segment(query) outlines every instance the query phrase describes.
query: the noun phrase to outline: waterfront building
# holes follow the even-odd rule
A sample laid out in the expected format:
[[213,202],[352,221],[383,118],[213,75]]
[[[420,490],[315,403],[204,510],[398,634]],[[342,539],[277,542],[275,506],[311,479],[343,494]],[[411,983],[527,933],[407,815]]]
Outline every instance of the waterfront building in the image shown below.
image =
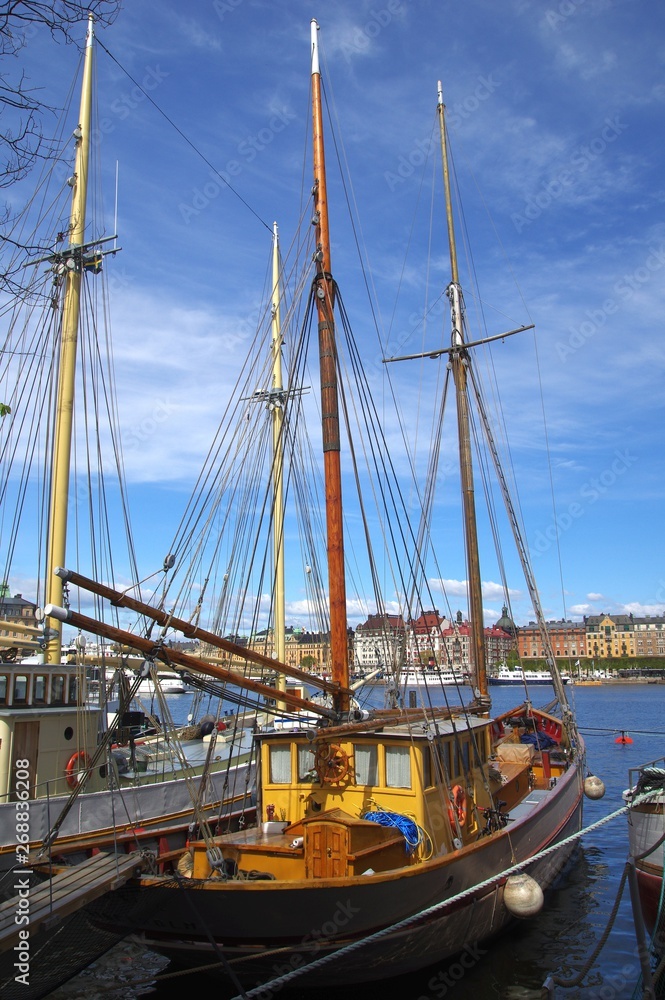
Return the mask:
[[10,657],[15,659],[34,654],[34,649],[26,644],[28,637],[22,630],[12,629],[11,624],[21,625],[36,628],[39,624],[35,614],[37,606],[32,602],[27,600],[19,593],[11,597],[7,583],[3,582],[0,586],[0,619],[4,623],[0,631],[0,657],[4,659]]
[[[547,621],[547,627],[555,657],[587,657],[588,653],[588,639],[585,621],[562,620]],[[547,655],[542,640],[540,629],[536,622],[530,621],[528,625],[519,627],[517,631],[517,643],[518,653],[521,659],[542,659]]]
[[406,630],[402,615],[375,615],[369,615],[365,622],[358,625],[355,631],[353,651],[353,662],[357,667],[370,670],[383,666],[397,667],[403,663],[405,654]]

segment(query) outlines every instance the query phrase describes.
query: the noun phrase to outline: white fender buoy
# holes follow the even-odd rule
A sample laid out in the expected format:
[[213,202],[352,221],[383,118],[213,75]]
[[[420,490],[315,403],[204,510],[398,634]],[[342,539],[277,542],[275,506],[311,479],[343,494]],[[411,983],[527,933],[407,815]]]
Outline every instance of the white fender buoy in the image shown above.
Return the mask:
[[584,793],[590,800],[597,800],[602,798],[605,793],[605,786],[602,780],[598,777],[594,775],[588,775],[584,782]]
[[524,873],[519,873],[508,877],[505,884],[503,900],[507,910],[514,916],[523,918],[532,916],[539,912],[544,902],[544,895],[542,889],[535,879]]

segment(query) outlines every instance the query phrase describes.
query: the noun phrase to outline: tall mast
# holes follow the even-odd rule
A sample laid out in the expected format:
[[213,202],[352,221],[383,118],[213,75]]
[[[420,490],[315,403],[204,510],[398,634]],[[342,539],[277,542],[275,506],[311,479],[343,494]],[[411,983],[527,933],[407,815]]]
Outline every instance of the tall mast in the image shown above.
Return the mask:
[[[328,209],[324,149],[321,91],[318,44],[318,24],[314,18],[311,23],[313,144],[313,193],[316,240],[314,285],[318,319],[320,362],[322,425],[326,506],[329,598],[330,602],[331,662],[332,679],[347,688],[349,675],[341,485],[340,434],[334,313],[334,286],[331,269]],[[335,707],[339,712],[349,711],[349,697],[342,693],[335,698]]]
[[[273,374],[271,398],[273,443],[273,553],[275,581],[274,588],[274,655],[280,663],[285,663],[285,595],[284,572],[284,512],[283,489],[283,388],[281,354],[282,341],[280,307],[281,286],[278,230],[276,221],[273,228],[271,339]],[[278,676],[278,690],[286,691],[286,677],[281,672]]]
[[[91,126],[93,52],[93,16],[89,14],[78,128],[76,132],[76,154],[69,231],[69,252],[66,257],[65,283],[55,424],[54,429],[46,571],[46,603],[62,605],[62,580],[53,573],[54,568],[65,564],[71,446],[72,441],[77,345],[83,260],[82,247],[84,243]],[[56,636],[48,642],[45,652],[45,661],[52,664],[61,662],[62,630],[58,625]]]
[[451,271],[451,281],[447,289],[451,313],[451,346],[450,359],[456,392],[459,449],[467,566],[472,665],[478,697],[489,704],[486,665],[481,579],[478,547],[467,382],[468,355],[464,343],[463,322],[463,298],[459,278],[446,138],[445,115],[441,82],[438,83],[438,111]]

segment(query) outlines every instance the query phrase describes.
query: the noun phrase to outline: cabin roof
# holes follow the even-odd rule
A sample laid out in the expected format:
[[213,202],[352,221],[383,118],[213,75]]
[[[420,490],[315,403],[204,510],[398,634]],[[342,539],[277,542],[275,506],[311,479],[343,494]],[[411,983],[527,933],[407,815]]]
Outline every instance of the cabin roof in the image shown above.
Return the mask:
[[[336,728],[329,738],[336,742],[358,742],[376,740],[377,737],[401,740],[426,740],[432,735],[452,736],[455,732],[460,733],[485,728],[490,725],[492,719],[473,716],[457,716],[453,719],[437,719],[435,723],[430,721],[383,723],[378,719],[376,728],[369,730],[358,730],[350,726],[348,732],[343,732]],[[303,726],[303,729],[274,730],[264,731],[256,734],[257,738],[264,740],[269,739],[291,740],[295,737],[307,736],[312,742],[326,738],[326,729]]]

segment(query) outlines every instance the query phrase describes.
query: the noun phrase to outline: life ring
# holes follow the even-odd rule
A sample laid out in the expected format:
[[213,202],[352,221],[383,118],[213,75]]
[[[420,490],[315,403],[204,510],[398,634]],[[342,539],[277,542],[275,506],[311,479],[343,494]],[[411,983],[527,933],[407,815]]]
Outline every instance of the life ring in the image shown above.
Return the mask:
[[448,814],[451,825],[454,829],[456,820],[460,827],[465,825],[467,814],[466,793],[460,785],[455,785],[451,790],[451,799],[448,808]]
[[338,784],[347,776],[349,768],[349,759],[347,754],[338,744],[323,744],[317,750],[315,760],[315,768],[320,781],[327,784]]
[[82,779],[82,772],[87,771],[91,765],[91,757],[84,751],[78,751],[72,755],[67,763],[65,770],[66,779],[68,786],[72,789],[76,789]]

